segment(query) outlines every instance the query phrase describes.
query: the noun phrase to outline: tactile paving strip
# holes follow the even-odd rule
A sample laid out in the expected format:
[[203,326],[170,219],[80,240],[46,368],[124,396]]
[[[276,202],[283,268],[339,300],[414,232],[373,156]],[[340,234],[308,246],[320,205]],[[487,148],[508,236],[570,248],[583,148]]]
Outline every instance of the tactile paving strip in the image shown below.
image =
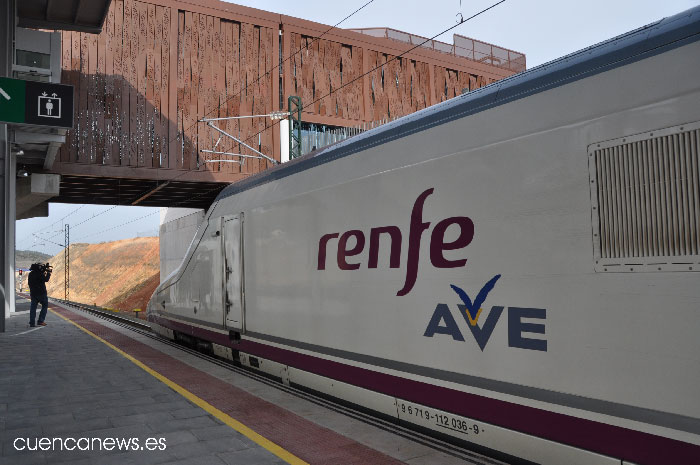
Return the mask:
[[215,407],[291,453],[311,464],[370,464],[387,465],[404,463],[398,460],[314,423],[199,370],[155,349],[72,311],[53,305],[52,310],[80,325],[189,391]]

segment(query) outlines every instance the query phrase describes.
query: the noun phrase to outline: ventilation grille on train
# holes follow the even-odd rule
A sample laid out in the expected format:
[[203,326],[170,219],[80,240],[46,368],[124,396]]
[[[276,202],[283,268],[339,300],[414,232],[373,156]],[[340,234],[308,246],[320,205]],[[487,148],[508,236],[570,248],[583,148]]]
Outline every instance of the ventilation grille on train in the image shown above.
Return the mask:
[[589,152],[594,246],[597,271],[696,271],[700,269],[700,122],[590,145]]

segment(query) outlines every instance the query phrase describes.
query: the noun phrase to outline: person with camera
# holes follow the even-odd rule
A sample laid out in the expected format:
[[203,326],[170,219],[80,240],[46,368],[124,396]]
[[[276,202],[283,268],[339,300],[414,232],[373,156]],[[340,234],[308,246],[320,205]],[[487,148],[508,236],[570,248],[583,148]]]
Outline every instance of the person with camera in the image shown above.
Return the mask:
[[[30,291],[31,302],[30,309],[30,327],[41,326],[46,326],[45,320],[48,308],[48,299],[46,285],[51,276],[52,268],[49,263],[43,264],[35,263],[31,265],[28,279],[28,283]],[[41,303],[41,309],[38,320],[35,326],[36,310],[39,303]]]

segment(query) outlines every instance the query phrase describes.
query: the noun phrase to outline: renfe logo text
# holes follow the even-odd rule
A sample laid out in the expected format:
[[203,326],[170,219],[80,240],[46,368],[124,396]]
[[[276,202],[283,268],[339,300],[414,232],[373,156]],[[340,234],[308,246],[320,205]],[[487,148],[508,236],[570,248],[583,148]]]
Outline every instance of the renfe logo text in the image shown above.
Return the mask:
[[[474,224],[470,218],[462,216],[455,216],[443,220],[435,224],[430,236],[430,261],[435,268],[453,268],[464,267],[467,261],[465,258],[451,260],[444,257],[444,251],[462,249],[471,243],[474,235]],[[422,234],[430,228],[431,222],[423,222],[422,215],[425,201],[435,190],[431,188],[421,193],[415,201],[411,213],[407,253],[405,282],[402,288],[397,292],[397,296],[404,296],[411,291],[416,281],[418,269]],[[361,268],[361,264],[350,259],[362,253],[365,247],[366,237],[363,231],[356,229],[341,233],[331,233],[322,236],[319,241],[317,270],[325,270],[327,250],[330,241],[338,237],[336,259],[338,268],[342,270],[355,270]],[[377,268],[379,253],[379,239],[383,233],[390,238],[389,268],[401,268],[402,234],[398,226],[383,226],[370,229],[369,235],[369,253],[367,268]],[[459,226],[459,236],[454,241],[446,242],[444,238],[446,230],[453,224]],[[355,239],[353,247],[348,248],[348,244],[351,238]]]

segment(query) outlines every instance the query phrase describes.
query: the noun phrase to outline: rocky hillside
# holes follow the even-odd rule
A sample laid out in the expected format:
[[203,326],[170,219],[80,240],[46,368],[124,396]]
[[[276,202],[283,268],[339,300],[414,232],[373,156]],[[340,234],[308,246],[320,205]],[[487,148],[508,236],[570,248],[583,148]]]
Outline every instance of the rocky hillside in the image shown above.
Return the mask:
[[[77,302],[115,308],[122,310],[143,309],[159,281],[159,239],[155,237],[144,237],[97,244],[70,244],[70,300]],[[64,255],[62,251],[48,261],[54,266],[52,279],[47,283],[47,289],[50,296],[60,298],[64,297]]]
[[140,316],[144,316],[147,303],[160,282],[160,274],[156,273],[151,277],[109,301],[103,306],[109,308],[118,309],[121,311],[130,311],[134,309],[141,309],[144,313]]

